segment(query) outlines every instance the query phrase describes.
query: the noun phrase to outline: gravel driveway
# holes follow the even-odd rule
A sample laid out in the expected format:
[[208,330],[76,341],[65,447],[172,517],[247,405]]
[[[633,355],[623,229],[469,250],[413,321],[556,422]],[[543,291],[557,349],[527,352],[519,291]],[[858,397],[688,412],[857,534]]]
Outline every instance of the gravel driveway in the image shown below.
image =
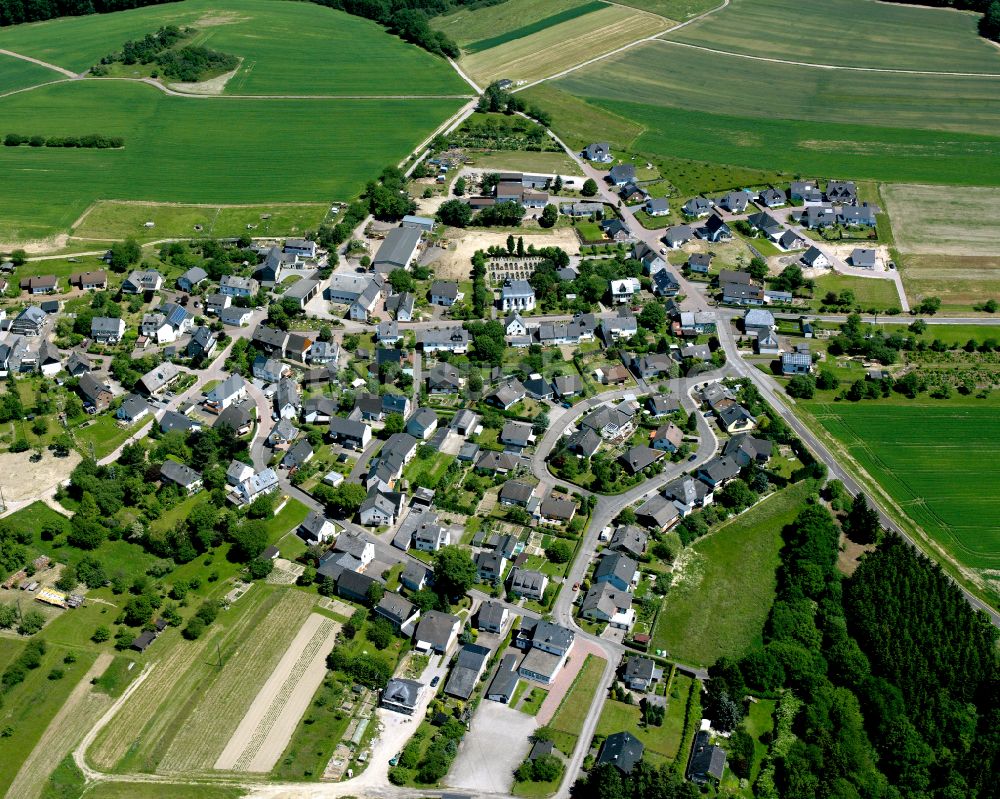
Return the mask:
[[471,728],[460,745],[459,753],[446,781],[450,787],[487,792],[508,793],[513,781],[513,772],[526,757],[531,747],[528,737],[536,728],[535,719],[501,703],[486,700],[481,703],[472,721]]

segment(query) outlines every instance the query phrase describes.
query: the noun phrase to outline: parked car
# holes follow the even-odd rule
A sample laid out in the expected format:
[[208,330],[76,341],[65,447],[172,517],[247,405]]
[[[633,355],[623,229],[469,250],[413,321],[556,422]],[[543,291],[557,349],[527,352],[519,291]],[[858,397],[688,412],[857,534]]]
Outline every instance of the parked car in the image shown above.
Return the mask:
[[432,687],[436,687],[440,681],[440,677],[441,676],[437,675],[432,678],[430,685]]

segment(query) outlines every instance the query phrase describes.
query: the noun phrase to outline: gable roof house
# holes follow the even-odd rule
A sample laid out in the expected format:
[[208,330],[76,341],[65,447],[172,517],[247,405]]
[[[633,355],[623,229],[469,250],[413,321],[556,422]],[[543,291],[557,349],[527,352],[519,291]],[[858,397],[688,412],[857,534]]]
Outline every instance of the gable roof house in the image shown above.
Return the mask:
[[720,488],[739,475],[740,467],[736,460],[728,456],[722,455],[713,458],[698,469],[696,474],[697,478],[713,488]]
[[515,378],[513,378],[498,386],[492,391],[485,396],[484,400],[488,403],[504,410],[508,410],[527,396],[526,390],[522,383]]
[[217,339],[213,331],[206,326],[197,327],[189,340],[186,350],[188,357],[196,358],[200,357],[209,358],[214,351],[217,345]]
[[254,501],[257,497],[275,492],[279,489],[278,475],[270,468],[266,468],[256,473],[236,487],[236,494],[243,503],[248,504]]
[[489,660],[492,650],[484,646],[476,644],[466,644],[460,649],[454,666],[444,688],[444,693],[466,701],[471,696]]
[[297,384],[293,378],[284,377],[279,379],[274,401],[276,411],[281,419],[293,420],[298,417],[301,406],[301,399]]
[[447,307],[454,305],[458,298],[459,292],[459,288],[457,283],[453,281],[434,280],[429,289],[430,303]]
[[285,355],[285,351],[289,335],[288,332],[268,327],[262,323],[257,326],[252,335],[251,340],[258,348],[271,355],[277,358],[283,358]]
[[124,320],[120,318],[108,317],[93,317],[91,323],[91,339],[96,342],[101,343],[115,344],[119,342],[127,329]]
[[314,452],[311,444],[306,438],[302,438],[292,445],[285,454],[281,462],[281,466],[291,472],[299,468],[313,458]]
[[737,403],[733,403],[717,411],[718,424],[727,432],[732,433],[741,432],[753,429],[756,425],[756,419],[741,405]]
[[766,212],[761,212],[748,216],[747,221],[754,229],[764,233],[765,236],[772,241],[777,241],[780,237],[784,229],[780,222]]
[[233,306],[221,308],[218,312],[218,317],[220,322],[226,326],[239,327],[244,327],[248,325],[252,317],[252,309]]
[[661,450],[670,453],[674,453],[682,446],[684,434],[682,430],[672,422],[660,426],[655,430],[650,438],[651,444],[654,449]]
[[774,331],[776,327],[775,318],[771,312],[763,309],[752,309],[747,311],[743,319],[744,331],[749,335],[759,335],[770,333]]
[[447,351],[459,354],[467,353],[470,339],[468,331],[460,327],[452,327],[450,328],[436,328],[422,331],[418,336],[418,340],[425,352]]
[[457,617],[434,610],[430,610],[422,615],[414,634],[415,648],[419,651],[432,651],[439,654],[444,654],[448,652],[456,641],[461,624],[461,620]]
[[663,531],[667,530],[679,521],[680,516],[676,507],[662,495],[656,493],[635,510],[637,518],[645,526]]
[[388,491],[380,491],[378,487],[373,485],[359,508],[359,517],[361,524],[367,527],[375,527],[394,524],[396,520],[401,513],[405,496],[399,493]]
[[72,376],[77,377],[92,370],[93,366],[89,358],[84,354],[78,351],[72,351],[66,365],[66,371]]
[[388,620],[397,630],[413,618],[415,614],[419,612],[413,603],[396,593],[392,592],[386,592],[375,606],[374,614]]
[[615,766],[623,775],[629,775],[642,759],[644,751],[644,744],[628,732],[618,732],[608,736],[602,746],[596,762],[597,765],[609,764]]
[[626,205],[634,205],[644,203],[649,197],[648,192],[633,182],[628,182],[618,190],[618,195]]
[[116,412],[116,418],[132,423],[144,417],[150,413],[150,408],[145,399],[136,394],[129,394],[123,401]]
[[233,297],[243,297],[248,298],[257,294],[259,290],[260,286],[256,279],[232,275],[224,275],[220,280],[219,293]]
[[744,306],[751,305],[763,305],[765,300],[764,295],[764,290],[757,286],[750,284],[726,282],[721,284],[722,290],[722,298],[724,303]]
[[662,496],[671,501],[683,517],[687,517],[694,509],[710,504],[713,500],[713,491],[707,483],[689,477],[681,476],[667,484],[663,489]]
[[107,274],[105,270],[98,270],[72,274],[69,279],[70,285],[85,290],[98,290],[107,288]]
[[501,504],[515,506],[526,507],[534,493],[534,487],[530,484],[517,481],[507,481],[502,485],[499,495],[499,500]]
[[297,528],[297,535],[308,543],[326,543],[335,535],[336,529],[333,523],[320,512],[312,511]]
[[202,486],[202,477],[198,472],[185,465],[169,459],[162,464],[160,471],[160,476],[164,480],[175,484],[186,490],[188,494],[195,494]]
[[509,591],[518,596],[538,601],[542,601],[550,578],[543,572],[520,568],[513,568],[509,577]]
[[627,591],[621,591],[606,582],[594,584],[586,593],[581,604],[580,615],[593,621],[606,622],[613,628],[627,630],[631,629],[635,621],[636,613],[632,607],[633,595]]
[[158,291],[162,287],[164,279],[162,275],[156,270],[133,270],[123,282],[121,286],[121,292],[124,294],[140,294],[149,291]]
[[576,512],[576,503],[569,499],[549,496],[540,503],[538,510],[538,518],[541,523],[550,525],[567,524],[572,520]]
[[687,202],[681,207],[684,214],[690,217],[697,218],[708,216],[712,211],[715,205],[714,201],[703,197],[694,197]]
[[812,370],[812,359],[808,345],[795,345],[793,352],[787,352],[781,355],[781,367],[783,375],[809,374]]
[[634,587],[637,581],[638,565],[635,560],[619,552],[604,553],[600,558],[593,574],[593,584],[605,582],[622,591],[628,591]]
[[648,540],[648,534],[634,525],[619,525],[615,530],[607,548],[612,551],[620,552],[630,557],[638,559],[644,554]]
[[197,286],[208,278],[208,273],[201,267],[196,266],[190,268],[177,279],[178,288],[189,293]]
[[636,178],[635,167],[631,164],[620,164],[611,168],[606,178],[608,182],[617,187],[623,186],[630,182],[634,182]]
[[698,785],[705,785],[711,782],[717,785],[721,780],[725,770],[727,755],[724,749],[710,743],[710,733],[706,730],[699,730],[695,736],[686,773],[687,779]]
[[831,264],[829,259],[825,253],[815,246],[810,246],[806,252],[801,256],[801,260],[804,265],[811,268],[828,268]]
[[637,474],[657,461],[665,456],[662,450],[639,445],[631,447],[619,457],[619,461],[623,464],[630,474]]
[[600,142],[596,143],[592,143],[586,146],[580,154],[584,159],[600,163],[608,163],[613,160],[610,143],[605,142]]
[[663,669],[652,659],[636,655],[632,655],[627,658],[623,674],[623,680],[629,689],[646,693],[657,682],[663,679]]
[[842,225],[851,226],[876,227],[876,215],[878,208],[867,203],[857,206],[844,206],[840,208],[837,214],[837,222]]
[[730,228],[719,215],[713,213],[706,221],[703,227],[699,228],[697,231],[700,237],[708,241],[715,243],[732,239],[732,232]]
[[350,304],[349,315],[352,320],[367,322],[374,311],[382,295],[383,284],[381,275],[377,274],[368,281],[364,289]]
[[427,440],[434,432],[437,428],[438,424],[438,420],[436,412],[429,408],[419,408],[407,422],[406,431],[419,440]]
[[11,321],[10,328],[11,333],[28,337],[32,337],[40,335],[47,319],[47,313],[37,306],[27,306]]
[[206,409],[219,413],[232,405],[245,399],[248,395],[246,380],[239,374],[235,372],[214,387],[207,395],[204,402]]

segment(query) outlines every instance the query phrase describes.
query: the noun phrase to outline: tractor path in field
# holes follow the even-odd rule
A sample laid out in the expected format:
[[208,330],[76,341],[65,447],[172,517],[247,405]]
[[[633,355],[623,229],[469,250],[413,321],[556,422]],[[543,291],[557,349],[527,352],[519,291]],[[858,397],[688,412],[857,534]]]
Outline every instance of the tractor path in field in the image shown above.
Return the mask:
[[674,31],[669,31],[656,37],[652,37],[649,41],[693,49],[715,54],[771,63],[830,70],[928,76],[955,77],[1000,78],[1000,73],[958,72],[851,66],[808,62],[759,56],[716,49],[698,45],[661,38]]
[[71,78],[77,78],[78,74],[59,66],[22,54],[12,51],[0,48],[0,55],[5,55],[27,61],[60,73]]

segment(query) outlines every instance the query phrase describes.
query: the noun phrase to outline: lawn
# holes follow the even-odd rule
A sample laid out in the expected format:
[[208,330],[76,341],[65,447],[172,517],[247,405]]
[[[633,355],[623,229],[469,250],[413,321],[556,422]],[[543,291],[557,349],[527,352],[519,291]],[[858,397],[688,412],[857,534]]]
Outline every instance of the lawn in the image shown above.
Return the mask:
[[416,457],[404,468],[404,477],[412,483],[435,489],[450,465],[455,460],[455,456],[440,452],[434,452],[430,458]]
[[[138,204],[99,200],[72,231],[74,237],[93,239],[123,239],[130,236],[141,242],[157,240],[167,237],[202,238],[238,237],[248,233],[255,237],[272,235],[299,234],[316,228],[324,218],[329,208],[328,204],[285,204],[226,207],[205,205]],[[145,223],[154,222],[154,228],[146,228]]]
[[130,783],[126,782],[107,782],[94,784],[84,792],[82,799],[238,799],[246,793],[244,789],[199,783],[173,785],[165,783],[145,782]]
[[[676,758],[683,733],[684,711],[689,691],[682,691],[678,698],[669,700],[667,715],[662,726],[645,726],[641,724],[642,712],[638,704],[628,704],[611,699],[605,703],[596,732],[599,735],[607,736],[617,732],[627,731],[634,735],[644,744],[646,752],[655,756],[654,760],[672,761]],[[680,714],[670,712],[676,704],[680,709]],[[680,724],[676,723],[679,717]]]
[[[7,128],[52,136],[91,133],[95,119],[100,119],[103,134],[123,136],[125,147],[114,151],[32,147],[0,148],[0,169],[19,190],[0,197],[0,240],[37,238],[68,229],[96,199],[194,203],[234,203],[323,202],[351,197],[383,166],[397,161],[458,107],[459,100],[312,100],[192,99],[167,96],[143,84],[92,80],[57,84],[0,99],[0,112]],[[226,126],[208,124],[224,109]],[[368,134],[360,140],[349,133],[361,128]]]
[[679,572],[664,600],[653,634],[653,648],[666,650],[668,656],[686,664],[708,666],[723,655],[739,658],[759,637],[773,599],[776,586],[775,571],[780,561],[781,529],[795,518],[810,490],[810,485],[800,484],[783,490],[696,543],[679,557]]
[[79,427],[74,430],[74,437],[81,452],[86,457],[92,457],[98,460],[110,454],[134,435],[138,433],[153,421],[153,415],[149,415],[130,426],[119,426],[118,421],[111,415],[106,414],[95,417],[91,423],[84,427]]
[[545,174],[580,175],[580,167],[563,152],[500,151],[491,153],[470,153],[473,166],[484,168],[537,172]]
[[[241,57],[239,70],[226,87],[226,94],[262,95],[441,94],[468,93],[469,86],[441,59],[386,33],[377,23],[311,3],[290,3],[277,0],[187,0],[183,3],[172,3],[108,14],[70,17],[0,30],[0,46],[76,71],[85,70],[129,39],[140,38],[165,24],[190,25],[198,30],[189,42]],[[308,114],[296,115],[301,122]]]
[[305,519],[310,510],[302,503],[295,499],[289,499],[280,512],[268,519],[264,520],[264,525],[268,532],[268,538],[271,543],[275,543],[280,538],[290,531],[296,529]]
[[12,56],[0,55],[0,94],[18,90],[50,81],[64,79],[64,76],[52,70]]
[[535,86],[519,94],[528,101],[538,104],[553,118],[553,128],[568,145],[578,150],[595,141],[609,141],[614,148],[627,148],[644,132],[645,127],[624,115],[615,114],[610,110],[587,102],[580,97],[555,88],[547,83]]
[[[848,66],[952,72],[1000,73],[1000,53],[976,32],[978,14],[857,0],[825,0],[821,3],[802,4],[791,0],[732,0],[726,9],[663,37],[723,51],[804,62]],[[853,44],[848,48],[829,47],[830,42],[849,41]],[[823,31],[822,36],[801,36],[801,30]],[[786,25],[789,18],[795,18],[795,26]]]
[[982,488],[1000,482],[1000,464],[994,456],[1000,446],[1000,425],[996,424],[998,404],[996,399],[984,400],[956,397],[945,402],[927,399],[911,400],[896,397],[884,401],[857,403],[804,402],[799,404],[844,450],[936,544],[947,550],[961,565],[979,570],[1000,568],[1000,495]]
[[557,733],[555,744],[567,756],[571,755],[584,722],[597,693],[606,664],[604,659],[588,654],[573,682],[548,725]]
[[[556,82],[558,87],[585,97],[715,113],[720,109],[735,117],[839,123],[845,120],[865,120],[886,127],[925,129],[996,136],[1000,120],[1000,97],[997,92],[998,78],[915,75],[856,71],[839,73],[834,81],[826,69],[755,60],[709,52],[659,40],[630,49],[572,73]],[[831,136],[823,135],[813,145],[819,149]],[[673,136],[670,122],[659,132]],[[758,131],[759,140],[768,141],[766,129]],[[697,82],[689,79],[694,73],[701,77]]]
[[533,687],[518,709],[526,715],[536,716],[549,692],[545,689]]
[[867,278],[831,273],[816,279],[812,305],[814,309],[820,306],[826,293],[832,291],[837,294],[845,290],[853,292],[857,304],[865,309],[876,308],[884,311],[889,308],[899,308],[901,304],[895,281],[887,279]]
[[634,41],[665,30],[669,23],[661,17],[626,7],[610,5],[578,17],[551,25],[529,35],[463,56],[458,63],[481,85],[500,78],[527,81],[539,80]]

